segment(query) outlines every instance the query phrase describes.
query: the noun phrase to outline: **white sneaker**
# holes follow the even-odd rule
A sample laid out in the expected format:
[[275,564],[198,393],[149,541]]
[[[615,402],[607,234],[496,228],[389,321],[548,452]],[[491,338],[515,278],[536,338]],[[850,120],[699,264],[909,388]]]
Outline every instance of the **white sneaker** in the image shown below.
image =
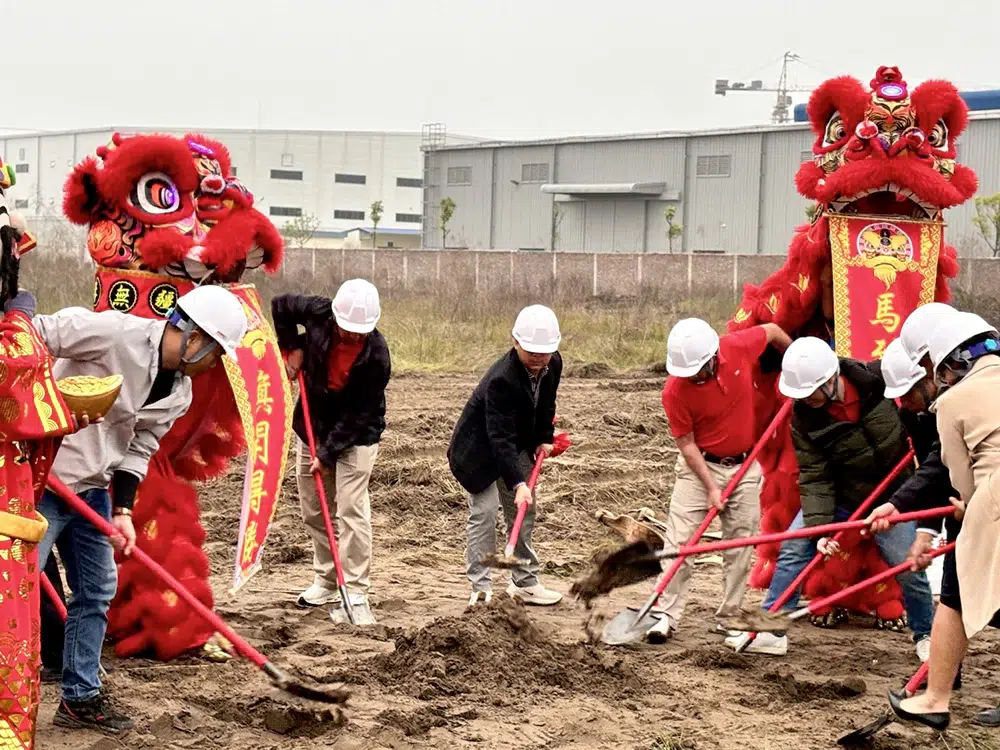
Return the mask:
[[469,607],[474,607],[480,600],[486,605],[492,600],[492,591],[473,591],[468,604]]
[[297,600],[297,606],[303,608],[311,608],[339,603],[341,598],[338,591],[332,590],[314,582],[310,587],[300,594]]
[[931,640],[929,636],[925,636],[916,643],[916,653],[921,662],[926,662],[929,660],[931,651]]
[[506,590],[507,595],[522,600],[526,605],[546,606],[550,606],[559,602],[563,596],[561,593],[547,589],[542,584],[537,584],[527,587],[518,587],[512,582]]
[[662,644],[669,640],[672,636],[674,629],[671,624],[670,618],[666,614],[662,614],[657,623],[646,631],[644,638],[648,643],[655,644]]
[[[779,656],[784,656],[788,649],[788,640],[786,635],[778,636],[772,633],[759,633],[745,649],[745,653],[752,653]],[[749,634],[744,633],[725,639],[725,645],[737,651],[745,641],[749,639]]]

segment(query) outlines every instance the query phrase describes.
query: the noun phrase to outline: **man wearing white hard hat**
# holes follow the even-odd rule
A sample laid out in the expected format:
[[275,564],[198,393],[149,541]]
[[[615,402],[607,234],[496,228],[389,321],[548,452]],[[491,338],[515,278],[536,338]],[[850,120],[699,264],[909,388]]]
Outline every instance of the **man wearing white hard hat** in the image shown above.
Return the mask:
[[521,310],[512,329],[513,348],[492,365],[473,392],[454,429],[448,450],[449,468],[469,495],[469,518],[467,526],[466,572],[472,588],[470,607],[492,598],[491,568],[486,560],[496,552],[496,515],[501,506],[509,530],[517,513],[517,505],[529,504],[513,554],[528,563],[512,570],[507,594],[530,605],[555,605],[563,595],[544,586],[538,580],[539,562],[531,543],[535,514],[534,499],[526,483],[537,453],[551,454],[553,446],[556,399],[563,364],[558,351],[562,335],[554,311],[541,305],[532,305]]
[[356,624],[375,624],[369,603],[372,533],[369,483],[385,424],[385,391],[392,373],[389,349],[377,326],[381,317],[380,298],[374,285],[363,279],[345,280],[333,298],[289,294],[276,297],[272,303],[272,315],[280,349],[285,353],[289,378],[296,378],[301,368],[305,376],[309,409],[316,442],[317,460],[311,461],[300,396],[294,412],[293,427],[298,437],[296,478],[303,518],[314,546],[314,582],[297,598],[299,607],[333,606],[332,611],[341,612],[336,573],[313,473],[319,470],[336,519],[341,560]]
[[[921,723],[943,732],[950,722],[950,693],[970,639],[988,626],[1000,627],[1000,585],[995,571],[1000,570],[1000,406],[1000,339],[997,329],[975,314],[961,312],[941,318],[931,335],[928,349],[939,394],[931,409],[936,414],[941,446],[941,457],[960,496],[959,510],[964,510],[963,525],[956,541],[953,570],[946,564],[940,604],[934,624],[927,692],[909,699],[890,692],[889,704],[899,719]],[[976,720],[989,725],[999,724],[996,710],[981,713]]]
[[[137,539],[130,515],[137,489],[163,436],[191,404],[191,379],[213,367],[222,355],[233,357],[249,326],[242,304],[231,292],[216,286],[198,287],[178,298],[175,308],[164,319],[145,319],[113,311],[96,313],[82,308],[68,308],[51,315],[35,315],[33,323],[55,359],[54,377],[122,375],[123,383],[115,403],[100,422],[64,438],[51,470],[93,509],[113,524],[120,535],[111,541],[47,490],[37,508],[48,521],[48,529],[39,547],[39,565],[44,567],[54,545],[58,547],[72,594],[65,633],[62,698],[54,720],[59,726],[92,728],[114,734],[132,727],[131,720],[106,700],[100,678],[100,656],[107,624],[107,612],[117,588],[117,573],[112,544],[129,556]],[[24,292],[14,302],[33,312],[34,300]]]
[[[779,391],[796,402],[791,416],[791,431],[799,468],[801,508],[789,528],[794,529],[846,520],[883,480],[887,471],[898,464],[910,449],[895,403],[884,396],[885,385],[880,373],[857,361],[839,358],[826,342],[812,336],[795,340],[783,355]],[[837,543],[828,538],[790,540],[782,544],[764,606],[768,610],[810,562],[817,550],[828,556],[840,551]],[[932,593],[925,574],[910,572],[899,576],[908,618],[920,658],[926,658],[934,606]],[[912,523],[895,525],[874,537],[882,556],[890,566],[904,562],[916,537],[916,526]],[[760,633],[746,651],[782,656],[788,649],[787,635],[778,633]],[[842,610],[835,610],[812,621],[823,627],[835,627],[847,616]],[[884,495],[889,498],[909,477],[913,469],[905,469],[890,486]],[[899,631],[905,626],[901,621],[878,621],[879,627]],[[798,605],[798,591],[785,606],[790,611]],[[743,644],[737,638],[726,642],[737,649]]]
[[[666,364],[668,375],[662,394],[662,402],[671,431],[680,451],[676,467],[676,478],[670,501],[665,535],[667,551],[685,544],[713,507],[719,510],[725,539],[754,535],[759,523],[760,465],[753,464],[724,505],[720,492],[746,460],[754,444],[754,375],[759,359],[771,344],[781,352],[791,343],[786,333],[775,324],[769,323],[720,337],[708,323],[695,317],[679,321],[668,334]],[[752,548],[747,547],[724,552],[724,594],[716,613],[718,633],[733,635],[721,622],[740,612],[752,563]],[[657,623],[645,634],[649,642],[665,642],[677,628],[685,608],[692,564],[689,559],[679,570],[660,599]]]

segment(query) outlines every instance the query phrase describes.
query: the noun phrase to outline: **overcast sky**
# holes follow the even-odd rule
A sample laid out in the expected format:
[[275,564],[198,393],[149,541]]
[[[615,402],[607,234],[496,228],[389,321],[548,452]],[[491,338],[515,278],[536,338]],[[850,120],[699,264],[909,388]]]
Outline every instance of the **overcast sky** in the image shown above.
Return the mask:
[[769,87],[777,81],[782,53],[790,48],[805,61],[792,66],[790,80],[805,87],[846,71],[868,82],[878,64],[898,65],[911,85],[930,77],[948,77],[963,89],[1000,87],[1000,4],[994,0],[923,0],[823,3],[805,0],[498,0],[3,0],[4,57],[8,72],[0,129],[67,129],[108,126],[418,130],[423,123],[444,122],[449,132],[503,138],[529,138],[574,134],[705,128],[768,122],[774,94],[713,95],[713,80],[762,78]]

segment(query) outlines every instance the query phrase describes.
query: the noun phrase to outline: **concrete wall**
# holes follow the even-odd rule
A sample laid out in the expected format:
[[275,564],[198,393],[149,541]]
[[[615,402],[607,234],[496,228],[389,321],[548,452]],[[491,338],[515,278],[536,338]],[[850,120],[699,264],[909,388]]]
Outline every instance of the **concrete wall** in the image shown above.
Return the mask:
[[[731,293],[735,304],[747,283],[759,283],[779,269],[785,258],[773,255],[733,255],[527,252],[336,249],[287,249],[284,270],[285,274],[312,273],[331,285],[355,276],[372,280],[383,292],[448,290],[458,287],[465,293],[505,293],[519,289],[545,297],[556,291],[563,295],[620,297],[644,294],[667,300],[685,297]],[[974,259],[963,261],[961,274],[952,287],[973,294],[1000,293],[1000,260]]]

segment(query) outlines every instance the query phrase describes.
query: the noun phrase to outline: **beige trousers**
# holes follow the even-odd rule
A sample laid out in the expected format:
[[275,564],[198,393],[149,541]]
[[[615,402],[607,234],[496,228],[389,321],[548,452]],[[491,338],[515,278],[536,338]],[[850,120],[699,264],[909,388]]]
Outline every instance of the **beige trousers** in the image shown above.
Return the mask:
[[[666,533],[666,551],[673,551],[687,543],[707,514],[709,509],[705,486],[680,456],[677,465],[675,483],[669,507]],[[760,466],[755,462],[746,473],[731,495],[720,515],[724,539],[748,537],[757,532],[760,516],[759,499],[762,476]],[[724,551],[724,589],[722,601],[715,616],[724,619],[738,614],[742,606],[752,565],[753,547],[745,547]],[[667,613],[673,627],[677,626],[686,605],[689,580],[693,570],[693,561],[687,558],[659,600],[659,609]],[[716,464],[707,463],[721,490],[725,487],[740,466],[724,468]]]
[[[371,564],[372,538],[369,481],[378,451],[378,444],[369,446],[355,446],[345,451],[339,456],[336,467],[321,474],[331,516],[331,521],[335,520],[339,549],[348,591],[352,594],[367,595],[370,586],[369,577]],[[337,590],[337,577],[314,478],[309,471],[311,461],[308,446],[301,441],[297,441],[296,462],[296,478],[303,519],[313,543],[315,582],[333,591]]]

